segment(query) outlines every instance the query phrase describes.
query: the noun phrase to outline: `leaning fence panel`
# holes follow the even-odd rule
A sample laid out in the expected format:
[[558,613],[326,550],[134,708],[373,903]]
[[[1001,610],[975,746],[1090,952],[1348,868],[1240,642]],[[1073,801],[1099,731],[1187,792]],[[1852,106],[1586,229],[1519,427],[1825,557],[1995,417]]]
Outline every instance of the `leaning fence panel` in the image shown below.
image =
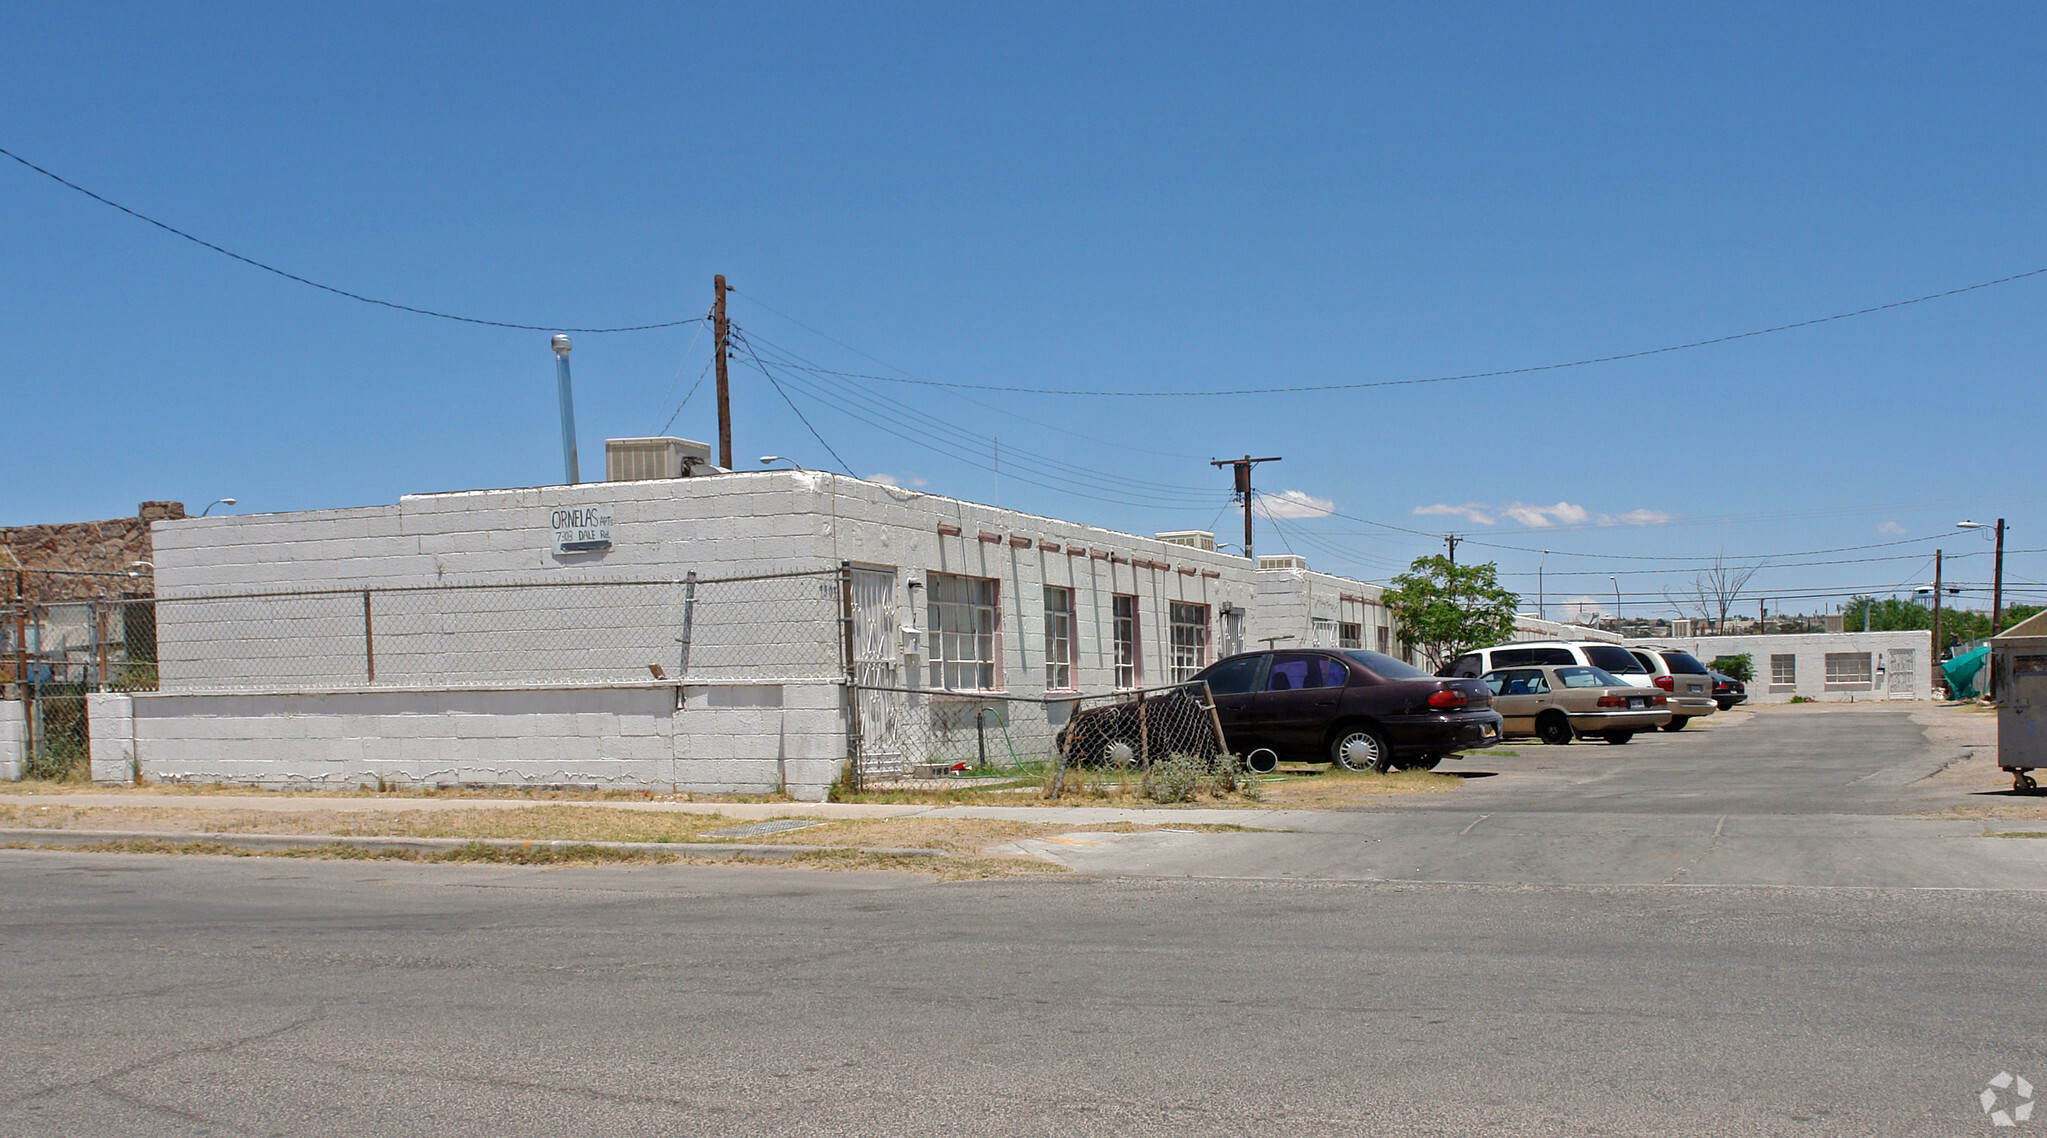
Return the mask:
[[1132,789],[1149,785],[1154,774],[1171,764],[1175,770],[1212,772],[1231,763],[1223,758],[1228,749],[1205,685],[1195,684],[1109,694],[1026,697],[856,684],[855,690],[860,712],[856,775],[864,788],[994,776],[1024,790],[1023,777],[1057,795],[1070,780],[1130,782]]

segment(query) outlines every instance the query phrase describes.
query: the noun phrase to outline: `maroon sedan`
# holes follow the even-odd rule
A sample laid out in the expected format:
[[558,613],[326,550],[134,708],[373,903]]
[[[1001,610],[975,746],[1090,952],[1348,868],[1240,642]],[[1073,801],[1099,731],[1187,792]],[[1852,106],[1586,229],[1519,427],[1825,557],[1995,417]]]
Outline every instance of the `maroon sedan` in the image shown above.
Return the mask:
[[1252,761],[1253,769],[1268,769],[1271,756],[1296,761],[1331,762],[1351,770],[1431,769],[1446,756],[1498,742],[1503,720],[1492,708],[1490,690],[1475,678],[1436,678],[1392,657],[1364,650],[1303,649],[1246,653],[1222,659],[1195,676],[1209,685],[1229,749],[1249,759],[1265,750],[1267,763]]

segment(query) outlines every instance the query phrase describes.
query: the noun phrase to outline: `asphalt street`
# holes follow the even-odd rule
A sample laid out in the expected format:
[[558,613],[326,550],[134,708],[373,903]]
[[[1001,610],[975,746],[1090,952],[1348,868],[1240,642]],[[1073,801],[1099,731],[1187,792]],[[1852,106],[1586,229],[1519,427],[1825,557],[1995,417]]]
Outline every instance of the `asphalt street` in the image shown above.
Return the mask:
[[[1899,816],[1955,796],[1908,776],[1926,750],[1909,718],[1876,711],[1830,735],[1793,716],[1618,748],[1529,749],[1459,792],[1331,818],[1329,832],[1198,835],[1214,871],[1132,872],[938,884],[917,877],[732,867],[523,868],[0,851],[1,1135],[376,1135],[2023,1134],[2047,1119],[1995,1129],[1978,1096],[2000,1071],[2047,1083],[2047,1037],[2030,988],[2047,954],[2047,896],[2037,884],[1739,883],[1709,878],[1846,875],[1852,858],[1831,851],[1851,824],[1953,827]],[[2011,874],[2019,863],[1926,854],[1894,857],[1886,875]],[[1487,848],[1432,852],[1454,837],[1526,859],[1483,880]],[[1102,838],[1076,855],[1140,862],[1157,854]],[[1828,829],[1799,840],[1800,803],[1826,803]],[[1909,842],[2034,846],[2031,840],[1925,836]],[[1768,870],[1768,858],[1800,854],[1830,870]],[[1320,864],[1279,873],[1277,841]],[[1375,878],[1412,864],[1440,881]],[[1992,1105],[2009,1113],[2022,1103],[2014,1083]]]

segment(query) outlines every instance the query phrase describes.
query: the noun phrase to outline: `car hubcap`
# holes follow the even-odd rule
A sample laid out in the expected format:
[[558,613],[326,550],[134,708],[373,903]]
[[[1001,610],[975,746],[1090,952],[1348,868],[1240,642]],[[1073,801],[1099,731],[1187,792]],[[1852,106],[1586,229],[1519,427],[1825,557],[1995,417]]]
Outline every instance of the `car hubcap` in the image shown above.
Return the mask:
[[1343,765],[1350,769],[1359,770],[1375,766],[1378,756],[1372,740],[1365,736],[1355,736],[1344,740],[1340,751]]

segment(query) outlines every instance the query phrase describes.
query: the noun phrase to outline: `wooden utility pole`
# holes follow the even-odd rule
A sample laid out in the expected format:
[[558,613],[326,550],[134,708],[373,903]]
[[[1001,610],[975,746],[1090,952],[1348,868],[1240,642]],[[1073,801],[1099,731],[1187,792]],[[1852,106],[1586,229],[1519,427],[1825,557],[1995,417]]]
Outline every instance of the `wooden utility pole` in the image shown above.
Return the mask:
[[1941,596],[1943,587],[1942,578],[1943,559],[1941,550],[1936,550],[1932,613],[1933,664],[1938,668],[1943,647],[1942,632]]
[[2002,568],[2004,548],[2005,520],[1998,518],[1995,531],[1996,547],[1994,562],[1993,595],[1993,614],[1991,635],[1995,637],[2001,630],[2001,600]]
[[1253,541],[1253,520],[1252,507],[1254,498],[1251,482],[1251,470],[1255,464],[1282,460],[1279,456],[1253,458],[1247,454],[1242,459],[1230,460],[1212,460],[1211,465],[1219,468],[1226,466],[1233,468],[1234,476],[1234,493],[1242,500],[1244,515],[1244,553],[1255,571],[1257,565]]
[[730,324],[727,315],[727,281],[721,274],[714,276],[715,301],[713,311],[719,453],[719,466],[726,470],[734,469],[728,369],[729,335]]
[[1448,549],[1448,558],[1449,564],[1453,569],[1456,565],[1455,558],[1455,552],[1457,544],[1463,539],[1454,534],[1452,535],[1446,535],[1445,539]]

